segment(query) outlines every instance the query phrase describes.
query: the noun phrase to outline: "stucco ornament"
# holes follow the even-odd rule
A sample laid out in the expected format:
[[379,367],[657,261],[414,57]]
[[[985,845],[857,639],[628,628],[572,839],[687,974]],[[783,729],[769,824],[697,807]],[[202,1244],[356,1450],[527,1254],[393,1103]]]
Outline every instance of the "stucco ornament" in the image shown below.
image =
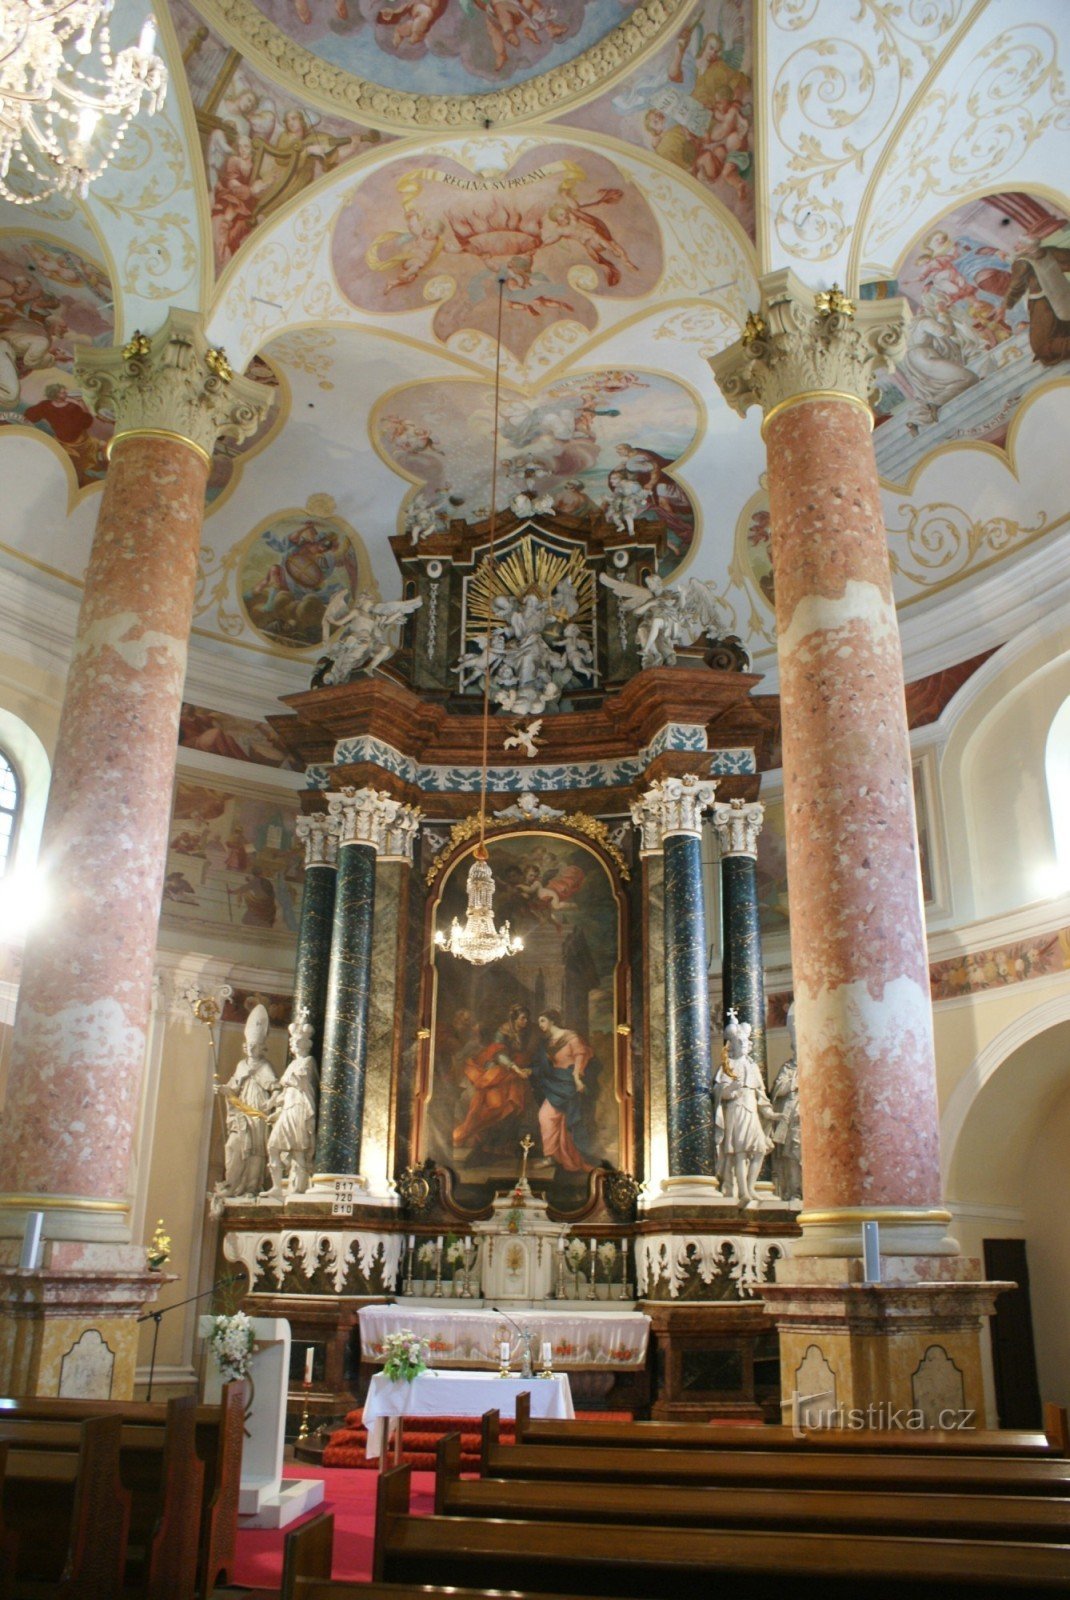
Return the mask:
[[407,847],[411,859],[411,843],[422,815],[419,810],[391,797],[386,791],[377,791],[371,788],[357,789],[350,786],[328,796],[328,806],[331,817],[337,819],[340,845],[355,843],[371,845],[378,854],[404,854]]
[[305,815],[298,815],[295,821],[295,832],[305,851],[305,868],[319,865],[334,867],[337,863],[338,829],[337,820],[322,813],[314,813]]
[[220,437],[240,444],[257,430],[275,400],[274,390],[233,373],[223,352],[209,345],[199,316],[171,308],[162,327],[151,336],[138,332],[122,347],[106,349],[81,348],[74,363],[84,400],[91,410],[115,417],[114,445],[124,434],[144,432],[180,436],[209,459]]
[[846,395],[868,408],[875,398],[875,371],[882,366],[893,368],[904,352],[910,309],[903,299],[853,304],[837,289],[814,293],[789,269],[782,269],[761,279],[761,310],[750,315],[742,338],[709,361],[716,381],[729,405],[742,416],[753,405],[760,405],[767,418],[778,406],[803,395]]

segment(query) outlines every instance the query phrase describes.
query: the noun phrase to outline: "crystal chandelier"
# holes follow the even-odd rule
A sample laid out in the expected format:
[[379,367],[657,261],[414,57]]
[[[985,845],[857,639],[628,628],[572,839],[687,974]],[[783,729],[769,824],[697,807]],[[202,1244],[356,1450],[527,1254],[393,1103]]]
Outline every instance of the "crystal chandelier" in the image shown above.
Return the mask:
[[116,153],[130,122],[145,98],[150,116],[160,109],[167,90],[167,67],[154,52],[155,25],[151,18],[144,23],[138,43],[112,56],[109,23],[113,0],[0,0],[0,195],[21,206],[57,195],[85,197],[90,183],[102,173]]
[[[435,944],[449,953],[478,966],[521,952],[523,946],[522,939],[511,935],[508,922],[499,931],[495,925],[493,910],[495,887],[485,842],[490,712],[490,652],[488,648],[484,682],[482,721],[482,756],[479,822],[479,838],[467,879],[467,916],[464,926],[454,917],[448,937],[443,930],[436,931]],[[489,578],[488,599],[493,592],[494,561],[497,509],[498,440],[500,398],[503,300],[505,278],[503,274],[499,279],[495,376],[489,548],[486,560]]]

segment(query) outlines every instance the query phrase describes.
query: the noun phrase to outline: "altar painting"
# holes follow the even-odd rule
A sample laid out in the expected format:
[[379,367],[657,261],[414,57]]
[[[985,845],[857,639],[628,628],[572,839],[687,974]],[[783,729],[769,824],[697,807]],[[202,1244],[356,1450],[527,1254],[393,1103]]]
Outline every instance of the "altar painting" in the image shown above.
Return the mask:
[[292,940],[296,935],[303,873],[303,850],[295,836],[297,797],[287,791],[276,796],[181,779],[176,784],[163,889],[161,920],[165,926],[239,932],[242,939]]
[[[480,1210],[517,1177],[522,1137],[533,1138],[527,1173],[533,1188],[562,1210],[577,1209],[586,1197],[591,1172],[601,1165],[620,1164],[620,1116],[614,1081],[617,967],[620,956],[619,908],[608,874],[595,854],[576,841],[541,832],[490,841],[488,849],[496,886],[494,914],[525,941],[521,954],[481,968],[440,952],[435,953],[436,1000],[431,1092],[427,1108],[423,1154],[456,1174],[456,1195],[462,1206]],[[466,855],[452,868],[444,884],[434,927],[448,929],[453,918],[466,919],[466,878],[472,858]]]

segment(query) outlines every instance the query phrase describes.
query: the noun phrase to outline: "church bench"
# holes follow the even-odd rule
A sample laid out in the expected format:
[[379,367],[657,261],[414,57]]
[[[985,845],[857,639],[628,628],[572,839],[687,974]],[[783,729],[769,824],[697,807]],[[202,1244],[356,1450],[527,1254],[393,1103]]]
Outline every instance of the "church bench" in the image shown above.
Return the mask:
[[613,1523],[637,1522],[678,1527],[765,1528],[789,1531],[855,1532],[939,1538],[974,1538],[1056,1543],[1070,1542],[1070,1499],[1062,1497],[900,1493],[880,1491],[860,1495],[852,1490],[710,1487],[657,1484],[557,1482],[485,1478],[463,1480],[459,1434],[442,1439],[437,1449],[435,1515]]
[[[321,1513],[286,1535],[280,1600],[500,1600],[547,1600],[543,1596],[490,1589],[475,1590],[451,1587],[447,1590],[439,1586],[384,1583],[331,1579],[333,1552],[333,1513]],[[553,1600],[564,1600],[558,1594]]]
[[1070,1496],[1070,1463],[1061,1458],[1013,1458],[870,1454],[809,1450],[748,1451],[710,1447],[690,1450],[658,1448],[628,1449],[606,1446],[502,1445],[489,1436],[483,1443],[482,1477],[732,1486],[879,1490],[1046,1496]]
[[694,1448],[789,1449],[845,1450],[866,1453],[916,1453],[1015,1456],[1067,1456],[1066,1410],[1050,1405],[1045,1408],[1045,1431],[994,1430],[818,1429],[800,1434],[788,1426],[746,1426],[626,1421],[531,1419],[529,1394],[517,1396],[515,1424],[516,1443]]
[[[198,1544],[198,1571],[196,1594],[202,1600],[220,1583],[230,1581],[236,1549],[242,1451],[244,1435],[244,1396],[241,1384],[226,1384],[220,1405],[196,1405],[195,1416],[196,1453],[205,1467]],[[147,1435],[158,1450],[167,1417],[167,1403],[34,1397],[0,1397],[0,1439],[7,1420],[78,1423],[102,1415],[119,1415],[124,1425],[123,1441],[133,1446],[135,1429],[157,1430]]]
[[1005,1595],[1070,1593],[1070,1544],[943,1539],[745,1529],[669,1528],[650,1525],[408,1515],[411,1469],[403,1466],[381,1476],[378,1487],[373,1579],[377,1581],[536,1588],[548,1592],[641,1597],[645,1600],[674,1600],[703,1586],[743,1581],[748,1600],[782,1600],[787,1585],[794,1600],[855,1600],[863,1584],[868,1600],[901,1600],[906,1585],[912,1600],[946,1600],[949,1592],[986,1600]]
[[188,1600],[195,1594],[204,1469],[195,1449],[196,1403],[192,1396],[168,1403],[166,1425],[129,1426],[118,1413],[86,1424],[15,1417],[9,1411],[0,1420],[0,1440],[9,1446],[9,1462],[20,1462],[25,1480],[34,1472],[45,1474],[50,1463],[59,1475],[77,1461],[84,1429],[105,1420],[114,1428],[118,1442],[118,1477],[130,1505],[124,1581],[126,1591],[160,1600]]
[[7,1570],[11,1575],[9,1593],[14,1597],[42,1589],[62,1600],[113,1600],[121,1593],[130,1519],[130,1495],[120,1480],[120,1419],[101,1417],[80,1424],[76,1450],[21,1449],[4,1443],[3,1481],[0,1502]]

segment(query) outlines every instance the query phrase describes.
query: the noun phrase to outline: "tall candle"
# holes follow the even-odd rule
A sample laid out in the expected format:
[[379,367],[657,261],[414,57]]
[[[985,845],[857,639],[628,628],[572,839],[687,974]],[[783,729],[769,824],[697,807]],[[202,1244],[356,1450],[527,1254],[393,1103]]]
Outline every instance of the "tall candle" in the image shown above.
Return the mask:
[[408,1248],[411,1250],[415,1248],[416,1239],[414,1234],[410,1234],[408,1237]]
[[544,1367],[549,1368],[552,1358],[552,1344],[548,1341],[543,1341],[541,1348],[542,1360]]
[[438,1236],[436,1242],[436,1248],[438,1253],[441,1253],[443,1248],[443,1236]]
[[562,1235],[559,1236],[557,1248],[558,1248],[559,1252],[564,1253],[567,1246],[566,1236]]
[[304,1380],[306,1384],[311,1384],[313,1377],[314,1349],[311,1345],[306,1348],[305,1367],[305,1373]]
[[502,1365],[508,1365],[510,1357],[510,1346],[509,1341],[505,1340],[500,1342],[500,1357]]

